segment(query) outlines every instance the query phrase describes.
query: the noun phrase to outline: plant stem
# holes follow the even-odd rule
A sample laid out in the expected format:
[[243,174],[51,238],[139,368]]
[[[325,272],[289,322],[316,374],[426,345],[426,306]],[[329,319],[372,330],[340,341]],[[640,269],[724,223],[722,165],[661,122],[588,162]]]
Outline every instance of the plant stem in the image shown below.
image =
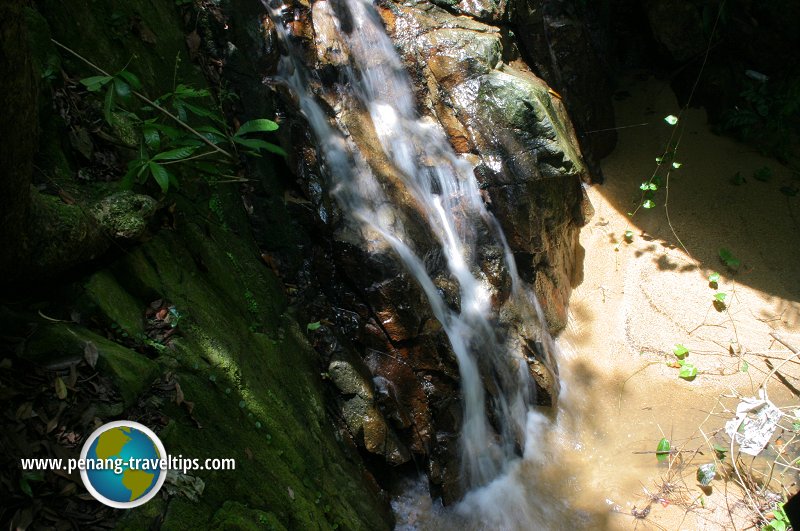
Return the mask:
[[[232,154],[216,145],[188,124],[138,91],[132,89],[132,92],[136,97],[150,105],[172,119],[182,127],[197,137],[211,148],[230,159],[234,158]],[[50,39],[54,44],[68,52],[105,76],[113,77],[112,75],[72,49],[54,39]]]

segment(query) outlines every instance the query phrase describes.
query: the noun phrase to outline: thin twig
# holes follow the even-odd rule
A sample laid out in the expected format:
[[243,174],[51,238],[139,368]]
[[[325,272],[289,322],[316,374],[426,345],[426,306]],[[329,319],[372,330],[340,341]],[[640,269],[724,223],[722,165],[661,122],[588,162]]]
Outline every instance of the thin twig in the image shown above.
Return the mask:
[[[132,89],[132,93],[141,100],[145,102],[169,117],[185,129],[197,137],[211,148],[230,159],[234,158],[232,154],[212,142],[188,124],[163,107],[159,105],[140,92]],[[56,45],[70,53],[105,76],[112,77],[112,75],[72,49],[54,39],[49,39]]]

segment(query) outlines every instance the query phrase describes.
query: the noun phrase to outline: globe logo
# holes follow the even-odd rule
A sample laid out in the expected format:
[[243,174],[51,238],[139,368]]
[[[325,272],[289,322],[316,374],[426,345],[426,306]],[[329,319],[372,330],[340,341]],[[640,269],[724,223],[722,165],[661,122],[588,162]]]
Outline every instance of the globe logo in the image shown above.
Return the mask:
[[81,477],[85,486],[91,495],[99,501],[111,507],[125,509],[140,506],[154,497],[163,485],[167,474],[166,466],[162,464],[167,458],[163,443],[150,429],[140,423],[129,421],[115,421],[101,426],[90,435],[84,444],[81,454]]

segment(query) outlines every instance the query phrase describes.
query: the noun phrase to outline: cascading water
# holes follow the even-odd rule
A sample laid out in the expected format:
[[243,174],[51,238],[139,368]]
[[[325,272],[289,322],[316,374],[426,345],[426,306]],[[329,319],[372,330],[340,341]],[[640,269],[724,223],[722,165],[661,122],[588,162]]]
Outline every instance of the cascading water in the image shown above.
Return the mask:
[[[461,437],[462,475],[468,488],[485,485],[507,470],[523,443],[535,391],[524,354],[498,334],[499,317],[491,301],[496,291],[478,265],[478,247],[488,240],[503,252],[505,272],[511,282],[511,304],[521,320],[544,324],[543,313],[531,289],[520,280],[511,251],[496,220],[486,208],[471,166],[455,154],[440,126],[417,115],[411,83],[373,5],[365,0],[339,0],[325,3],[315,16],[326,16],[325,24],[333,28],[337,42],[330,45],[348,58],[337,65],[338,81],[324,85],[319,74],[303,63],[303,50],[295,44],[286,26],[292,20],[292,10],[281,5],[267,5],[287,53],[281,59],[278,77],[290,88],[316,136],[318,147],[332,192],[346,214],[359,225],[364,240],[370,243],[372,252],[393,251],[423,289],[435,315],[443,327],[458,361],[464,405],[464,417]],[[460,304],[451,304],[429,273],[408,230],[408,223],[422,224],[446,259],[449,274],[458,284]],[[389,168],[376,172],[373,153],[366,153],[352,138],[352,127],[362,127],[369,134],[375,135]],[[348,108],[352,115],[363,116],[366,125],[338,122],[322,109],[320,97],[330,106]],[[555,345],[546,330],[539,325],[539,353],[555,373]],[[490,425],[486,392],[487,378],[498,391],[489,396],[495,426]],[[396,202],[401,199],[412,212],[401,212]]]

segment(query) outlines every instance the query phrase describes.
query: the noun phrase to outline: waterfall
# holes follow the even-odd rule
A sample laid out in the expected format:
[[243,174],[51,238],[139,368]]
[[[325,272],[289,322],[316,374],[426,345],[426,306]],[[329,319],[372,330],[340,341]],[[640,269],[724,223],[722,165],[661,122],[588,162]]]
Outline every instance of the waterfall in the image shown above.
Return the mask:
[[[531,323],[544,323],[543,312],[530,288],[520,280],[511,251],[494,216],[487,210],[471,165],[457,156],[439,124],[417,115],[411,81],[371,2],[360,0],[331,0],[314,4],[315,22],[333,29],[337,41],[328,48],[347,58],[336,65],[336,81],[323,83],[322,74],[305,65],[303,50],[289,33],[294,9],[279,4],[267,5],[284,48],[277,77],[288,86],[313,131],[332,194],[371,247],[371,252],[392,252],[421,286],[457,357],[464,404],[463,430],[461,435],[462,473],[467,488],[485,485],[503,473],[525,444],[526,426],[535,388],[519,344],[498,336],[498,310],[492,306],[493,289],[477,263],[478,243],[488,239],[503,252],[505,272],[511,280],[511,300],[519,318]],[[409,234],[409,223],[421,223],[446,260],[449,275],[458,283],[460,304],[454,309],[426,269],[417,244]],[[361,126],[332,117],[320,103],[322,93],[326,107],[348,109],[353,116],[362,116],[388,167],[383,172],[375,172],[374,153],[368,153],[352,139],[351,128]],[[555,345],[544,327],[539,325],[538,350],[555,372]],[[489,397],[495,426],[490,425],[485,382],[488,378],[500,392]],[[402,198],[413,212],[401,212],[397,198]]]

